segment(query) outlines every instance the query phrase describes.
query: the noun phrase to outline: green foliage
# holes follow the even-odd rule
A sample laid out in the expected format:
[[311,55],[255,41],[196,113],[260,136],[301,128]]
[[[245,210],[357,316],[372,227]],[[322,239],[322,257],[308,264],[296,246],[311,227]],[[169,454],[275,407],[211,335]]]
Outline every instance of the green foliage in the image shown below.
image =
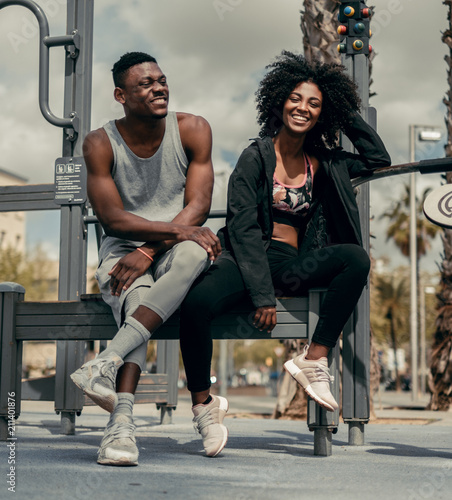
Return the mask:
[[[391,208],[382,214],[381,218],[388,218],[390,223],[386,232],[387,240],[392,239],[404,256],[409,257],[410,251],[410,189],[409,185],[405,184],[405,193],[402,199],[393,202]],[[420,199],[416,199],[416,221],[417,247],[418,259],[427,253],[431,246],[431,240],[433,240],[440,229],[440,227],[429,222],[425,217],[423,213],[423,205],[426,197],[431,190],[431,187],[424,190]]]
[[52,264],[48,259],[41,247],[38,246],[27,256],[11,247],[0,248],[0,282],[9,281],[15,282],[23,286],[26,289],[25,300],[48,300],[53,297],[52,286],[55,277],[51,275]]
[[371,323],[375,337],[380,344],[392,347],[392,334],[395,334],[397,338],[397,344],[400,345],[409,340],[410,297],[409,288],[409,283],[407,273],[401,272],[395,272],[397,273],[374,275],[372,280],[373,284],[371,292]]
[[[233,356],[235,372],[244,367],[257,366],[264,366],[268,357],[272,358],[274,369],[278,365],[276,353],[275,354],[274,348],[282,345],[278,340],[269,339],[267,340],[232,340],[227,343],[233,342],[233,347],[229,349],[229,355]],[[214,341],[213,346],[213,354],[212,365],[215,371],[218,367],[219,351],[219,341]]]
[[240,368],[248,364],[261,365],[265,365],[266,358],[272,358],[274,368],[277,364],[277,357],[274,351],[275,347],[282,345],[278,340],[268,339],[270,340],[246,341],[236,341],[234,345],[234,356],[236,367]]
[[[390,320],[392,319],[396,332],[398,347],[404,347],[410,342],[410,267],[402,266],[390,272],[377,273],[373,269],[371,280],[371,288],[370,319],[375,339],[381,347],[392,347],[391,342]],[[440,276],[436,273],[421,272],[419,286],[424,291],[426,338],[428,346],[434,337],[437,303],[436,293],[431,293],[432,283],[438,283]],[[422,303],[419,294],[419,310]],[[428,288],[420,283],[429,284]],[[419,314],[419,328],[421,319]]]

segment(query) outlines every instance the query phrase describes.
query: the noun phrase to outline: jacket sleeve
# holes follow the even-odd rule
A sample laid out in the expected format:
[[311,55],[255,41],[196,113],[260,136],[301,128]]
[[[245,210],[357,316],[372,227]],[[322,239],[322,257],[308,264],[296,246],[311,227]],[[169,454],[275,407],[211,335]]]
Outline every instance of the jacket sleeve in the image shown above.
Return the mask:
[[391,159],[381,139],[375,130],[369,125],[365,121],[358,113],[354,113],[352,121],[345,131],[345,135],[349,138],[359,154],[349,153],[341,150],[340,155],[345,157],[350,177],[367,176],[371,174],[372,170],[391,165]]
[[227,227],[232,250],[244,280],[246,288],[255,307],[272,306],[276,304],[274,289],[265,247],[264,234],[259,222],[259,204],[267,201],[259,188],[263,181],[264,175],[261,157],[255,147],[250,146],[241,155],[229,181],[228,192]]

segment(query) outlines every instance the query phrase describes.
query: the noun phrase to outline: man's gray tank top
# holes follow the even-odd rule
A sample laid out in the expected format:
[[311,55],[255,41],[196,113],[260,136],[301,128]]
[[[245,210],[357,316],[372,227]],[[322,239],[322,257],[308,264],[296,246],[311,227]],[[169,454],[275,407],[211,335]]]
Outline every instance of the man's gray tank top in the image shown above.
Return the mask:
[[[103,127],[106,132],[112,147],[114,158],[112,176],[122,200],[125,210],[143,218],[154,221],[171,222],[184,207],[184,196],[188,161],[181,142],[176,112],[169,112],[166,118],[166,126],[163,139],[156,153],[151,158],[141,158],[134,154],[124,141],[116,126],[115,120],[110,121]],[[104,235],[99,253],[99,262],[110,253],[120,249],[141,246],[144,242],[127,241]]]

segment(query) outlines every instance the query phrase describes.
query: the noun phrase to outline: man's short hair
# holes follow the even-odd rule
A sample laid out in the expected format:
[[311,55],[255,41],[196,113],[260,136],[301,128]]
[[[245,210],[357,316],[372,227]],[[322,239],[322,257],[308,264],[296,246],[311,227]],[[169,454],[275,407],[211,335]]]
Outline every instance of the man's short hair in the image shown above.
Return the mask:
[[157,63],[156,59],[152,56],[146,53],[140,52],[128,52],[121,56],[119,60],[115,63],[112,69],[114,83],[115,87],[119,87],[123,88],[124,84],[124,81],[127,71],[133,66],[147,62]]

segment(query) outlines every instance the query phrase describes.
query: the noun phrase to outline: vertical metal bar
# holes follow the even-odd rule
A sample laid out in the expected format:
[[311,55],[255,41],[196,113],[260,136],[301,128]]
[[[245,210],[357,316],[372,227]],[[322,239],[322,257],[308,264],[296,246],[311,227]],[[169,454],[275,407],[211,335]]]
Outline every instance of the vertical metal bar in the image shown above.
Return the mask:
[[167,390],[168,392],[167,403],[157,405],[157,407],[161,409],[161,424],[169,424],[172,420],[172,410],[176,407],[178,398],[178,389],[177,384],[179,372],[179,341],[159,340],[157,343],[157,373],[167,373]]
[[220,381],[219,395],[223,397],[227,397],[227,392],[228,372],[227,368],[228,362],[228,340],[219,340],[219,346],[220,350],[218,363],[219,367],[218,373]]
[[[369,419],[370,361],[370,297],[368,285],[366,287],[357,305],[355,329],[355,357],[354,378],[355,408],[354,417],[360,419]],[[358,54],[354,56],[354,77],[355,81],[358,85],[363,106],[362,113],[364,119],[369,123],[375,127],[375,124],[370,123],[369,116],[368,100],[369,92],[369,69],[368,58],[364,55]],[[367,182],[365,185],[360,187],[357,198],[358,205],[360,213],[361,229],[364,249],[369,253],[370,251],[370,233],[369,229],[370,217],[369,209],[370,203],[370,194],[369,190],[370,186]]]
[[[74,135],[63,133],[63,156],[81,156],[83,139],[90,128],[92,65],[93,11],[93,2],[89,0],[67,0],[67,34],[78,32],[80,36],[80,48],[77,56],[66,51],[65,80],[65,97],[64,104],[65,114],[74,109],[80,119],[79,134]],[[86,210],[85,206],[75,205],[61,207],[60,237],[59,300],[79,300],[80,294],[86,291],[86,261],[87,257],[86,230],[83,220]],[[73,414],[79,412],[83,406],[83,395],[70,381],[69,376],[84,360],[85,342],[68,342],[62,341],[57,344],[56,382],[55,391],[55,409],[62,412],[62,429],[64,433],[73,433]]]
[[[410,325],[411,347],[411,361],[412,383],[412,402],[417,401],[418,397],[418,329],[417,306],[417,233],[416,194],[416,172],[410,173],[410,267]],[[410,162],[415,162],[415,135],[416,125],[409,125],[409,140]]]
[[[337,432],[339,421],[339,410],[332,412],[327,411],[318,405],[310,398],[308,398],[307,419],[307,424],[309,429],[314,432],[314,455],[323,456],[330,456],[332,453],[332,434]],[[321,290],[311,290],[309,296],[308,339],[311,340],[317,324],[318,320],[322,296]],[[332,393],[336,400],[339,400],[339,373],[340,351],[338,344],[336,347],[330,351],[328,358],[330,373],[334,376],[334,380],[332,384]]]
[[342,414],[344,421],[346,421],[353,418],[355,413],[354,386],[355,386],[354,382],[355,336],[355,316],[353,313],[344,328],[343,333],[342,366]]
[[[343,420],[349,423],[349,444],[362,444],[364,440],[364,425],[359,425],[359,431],[363,433],[358,440],[355,436],[355,423],[368,421],[369,417],[370,369],[370,319],[369,308],[370,300],[368,287],[366,286],[352,316],[344,330],[343,351]],[[357,85],[362,104],[362,116],[368,122],[371,114],[374,119],[374,114],[369,111],[368,103],[369,99],[369,63],[368,58],[365,54],[357,53],[342,55],[342,61],[349,75]],[[364,249],[369,253],[369,185],[360,186],[357,196],[357,202],[360,215],[361,229]],[[347,150],[353,152],[353,147],[348,138],[342,136],[342,146]]]
[[52,113],[49,107],[49,47],[53,44],[49,42],[49,28],[47,18],[42,8],[35,2],[31,0],[0,0],[0,9],[13,5],[22,6],[30,10],[35,16],[38,22],[39,29],[39,104],[41,112],[45,119],[50,123],[56,126],[63,127],[73,127],[74,118],[58,118]]
[[420,291],[419,302],[420,318],[419,316],[420,336],[420,358],[419,362],[420,384],[420,391],[423,396],[426,392],[426,310],[425,297],[426,289],[424,286],[424,282],[421,275],[419,277],[419,289]]
[[22,361],[22,343],[15,340],[16,318],[16,303],[23,300],[24,296],[25,290],[22,286],[15,283],[8,282],[0,284],[0,378],[1,382],[0,387],[0,440],[6,440],[8,437],[7,421],[8,422],[9,411],[12,407],[8,404],[11,398],[14,402],[14,417],[20,416],[21,400],[21,383]]
[[179,340],[167,340],[167,352],[166,371],[168,378],[168,406],[174,408],[176,407],[178,399],[178,388],[177,384],[179,375]]

